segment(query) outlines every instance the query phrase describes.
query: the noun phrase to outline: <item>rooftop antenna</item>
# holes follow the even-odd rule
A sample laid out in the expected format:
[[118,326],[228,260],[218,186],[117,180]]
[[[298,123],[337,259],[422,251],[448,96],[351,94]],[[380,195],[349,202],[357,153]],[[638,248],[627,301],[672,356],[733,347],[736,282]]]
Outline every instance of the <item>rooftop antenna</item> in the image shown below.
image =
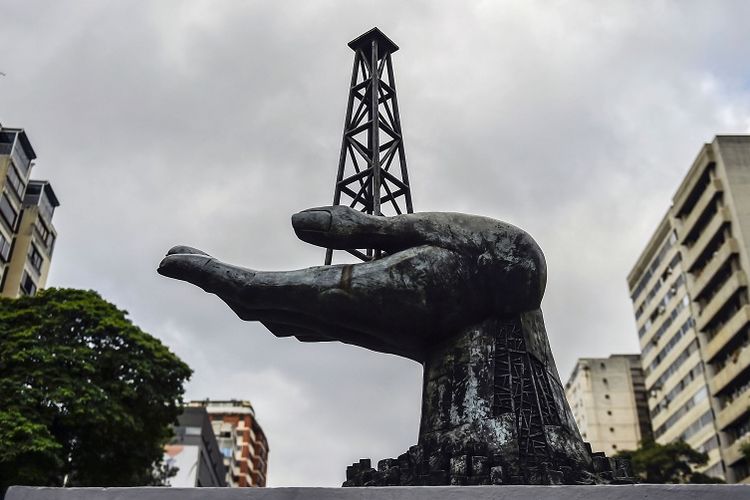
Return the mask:
[[[413,212],[412,198],[408,176],[391,54],[400,48],[376,27],[353,40],[348,45],[355,53],[333,201],[334,205],[346,205],[372,215],[394,215]],[[348,253],[364,261],[381,258],[382,252],[376,249],[346,249]],[[326,250],[325,264],[332,264],[333,249]]]

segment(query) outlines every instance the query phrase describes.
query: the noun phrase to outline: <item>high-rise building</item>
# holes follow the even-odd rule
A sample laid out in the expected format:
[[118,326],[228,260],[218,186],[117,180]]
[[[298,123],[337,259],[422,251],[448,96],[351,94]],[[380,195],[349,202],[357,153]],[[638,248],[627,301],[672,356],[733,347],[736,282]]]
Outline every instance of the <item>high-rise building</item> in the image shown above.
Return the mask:
[[604,452],[611,456],[621,450],[635,450],[642,440],[652,436],[643,374],[639,354],[627,354],[625,355],[612,355],[608,358],[580,358],[577,363],[565,387],[566,397],[583,438],[590,443],[593,451]]
[[178,424],[173,427],[175,437],[165,446],[164,457],[165,462],[169,467],[177,469],[176,474],[168,480],[168,485],[176,487],[227,487],[226,476],[226,470],[211,423],[205,408],[193,407],[186,407],[178,417]]
[[264,433],[257,421],[254,410],[249,401],[231,400],[202,400],[189,402],[188,407],[202,407],[206,409],[215,435],[227,469],[227,483],[232,487],[266,486],[267,466],[269,447]]
[[748,281],[750,237],[750,136],[717,136],[712,143],[704,145],[673,198],[671,206],[628,277],[640,342],[654,435],[658,443],[683,439],[696,449],[708,452],[709,462],[701,471],[713,476],[726,478],[728,482],[750,482],[750,469],[741,447],[750,440],[750,316]]
[[59,202],[49,182],[28,179],[36,156],[24,129],[0,127],[0,296],[14,298],[20,295],[32,295],[45,286],[55,241],[57,235],[52,222],[53,213]]

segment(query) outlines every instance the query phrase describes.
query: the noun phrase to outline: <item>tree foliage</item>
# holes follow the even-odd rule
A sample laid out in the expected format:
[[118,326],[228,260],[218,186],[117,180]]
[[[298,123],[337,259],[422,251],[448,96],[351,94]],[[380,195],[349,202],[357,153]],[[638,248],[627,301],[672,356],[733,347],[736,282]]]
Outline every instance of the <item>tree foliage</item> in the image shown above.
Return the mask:
[[153,484],[159,475],[164,442],[172,435],[170,426],[180,412],[184,383],[191,374],[191,369],[155,338],[144,332],[125,317],[126,313],[101,298],[96,292],[70,289],[48,289],[32,297],[0,300],[0,491],[13,484],[61,486],[66,475],[69,486],[129,486]]
[[672,483],[723,483],[724,481],[692,470],[696,467],[705,466],[708,460],[708,455],[695,450],[683,441],[676,441],[663,445],[651,440],[645,440],[636,451],[621,451],[616,456],[630,459],[634,472],[643,483],[653,483],[657,484]]

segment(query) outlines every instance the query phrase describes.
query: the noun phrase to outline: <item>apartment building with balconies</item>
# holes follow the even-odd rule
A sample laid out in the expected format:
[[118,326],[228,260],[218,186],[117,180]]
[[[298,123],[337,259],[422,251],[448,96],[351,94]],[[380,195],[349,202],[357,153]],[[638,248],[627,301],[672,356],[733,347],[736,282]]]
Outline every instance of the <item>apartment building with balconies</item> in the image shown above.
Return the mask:
[[221,451],[227,471],[227,482],[230,487],[248,487],[255,486],[262,487],[266,485],[266,478],[269,447],[264,433],[257,421],[254,410],[249,401],[233,400],[200,400],[188,402],[188,407],[201,407],[206,409]]
[[0,126],[0,296],[13,298],[23,295],[32,295],[45,286],[57,234],[52,222],[52,217],[59,202],[49,182],[29,179],[36,154],[23,129],[4,127]]
[[717,136],[712,143],[704,145],[673,198],[671,206],[628,278],[638,328],[655,437],[660,443],[682,438],[697,449],[708,452],[710,458],[704,472],[725,478],[730,482],[750,482],[750,465],[741,450],[743,444],[750,441],[750,313],[747,275],[750,265],[750,136]]

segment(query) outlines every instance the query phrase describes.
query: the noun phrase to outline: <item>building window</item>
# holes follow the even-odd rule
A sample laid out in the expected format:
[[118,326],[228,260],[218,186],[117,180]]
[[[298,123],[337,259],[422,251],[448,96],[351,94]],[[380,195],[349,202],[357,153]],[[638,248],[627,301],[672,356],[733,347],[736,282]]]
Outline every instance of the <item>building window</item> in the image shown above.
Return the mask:
[[10,242],[6,239],[2,233],[0,233],[0,258],[3,262],[7,262],[9,258],[11,246]]
[[26,295],[30,296],[35,294],[37,290],[37,287],[30,275],[25,271],[24,271],[20,289]]
[[18,215],[17,211],[14,209],[9,200],[6,193],[3,193],[0,197],[0,213],[5,220],[8,224],[11,229],[14,230]]
[[54,235],[47,227],[41,217],[37,217],[35,223],[35,227],[41,240],[43,241],[47,249],[49,254],[51,254],[53,247],[55,239]]
[[51,221],[54,212],[54,208],[50,201],[45,194],[43,190],[40,200],[39,207],[40,214],[48,221]]
[[610,410],[608,410],[607,412],[608,413],[606,414],[611,416],[612,415],[612,411]]
[[609,430],[612,434],[613,433],[615,432],[615,429],[612,427],[610,427]]
[[610,399],[610,395],[608,394],[606,394],[604,395],[605,399],[609,400]]
[[712,477],[723,478],[724,476],[724,472],[722,462],[718,462],[718,463],[702,472],[707,475]]
[[28,258],[29,262],[34,270],[38,273],[41,273],[41,268],[43,261],[43,257],[34,244],[31,244],[29,249]]
[[14,164],[25,177],[29,170],[30,165],[30,161],[26,153],[23,148],[23,146],[18,138],[16,138],[14,147],[11,153],[11,160]]
[[12,191],[16,194],[19,200],[23,198],[25,187],[23,182],[16,171],[14,167],[11,162],[8,167],[7,178],[6,176],[7,182],[12,188]]

